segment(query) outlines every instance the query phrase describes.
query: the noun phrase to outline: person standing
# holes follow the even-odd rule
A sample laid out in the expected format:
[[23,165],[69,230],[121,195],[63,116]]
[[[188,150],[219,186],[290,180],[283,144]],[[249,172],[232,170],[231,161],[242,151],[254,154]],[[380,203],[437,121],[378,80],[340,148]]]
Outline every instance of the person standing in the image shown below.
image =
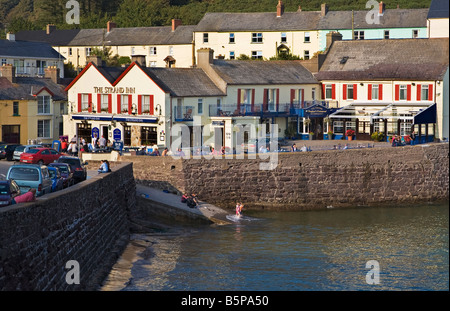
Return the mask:
[[410,145],[415,145],[415,141],[416,135],[414,129],[410,135],[411,140],[410,141]]
[[101,149],[104,149],[106,146],[106,140],[104,136],[102,135],[100,139],[99,140],[99,145]]

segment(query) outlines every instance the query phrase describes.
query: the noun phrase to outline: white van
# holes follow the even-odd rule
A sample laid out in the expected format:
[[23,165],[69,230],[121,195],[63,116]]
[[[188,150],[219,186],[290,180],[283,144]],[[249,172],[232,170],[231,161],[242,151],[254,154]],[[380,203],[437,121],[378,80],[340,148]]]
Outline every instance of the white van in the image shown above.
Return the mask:
[[20,157],[23,152],[28,152],[29,149],[41,147],[40,145],[25,145],[23,146],[19,146],[15,148],[13,155],[13,160],[16,161],[20,161]]

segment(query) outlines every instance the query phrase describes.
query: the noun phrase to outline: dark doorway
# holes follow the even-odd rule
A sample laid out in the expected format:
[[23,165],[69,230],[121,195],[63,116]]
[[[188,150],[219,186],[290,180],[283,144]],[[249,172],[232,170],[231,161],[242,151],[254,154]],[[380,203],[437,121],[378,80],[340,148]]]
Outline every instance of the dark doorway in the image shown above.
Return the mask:
[[20,125],[2,125],[2,137],[1,141],[8,143],[15,143],[19,144],[20,142]]
[[313,139],[318,140],[323,140],[323,118],[311,118],[311,124],[310,128],[313,133]]

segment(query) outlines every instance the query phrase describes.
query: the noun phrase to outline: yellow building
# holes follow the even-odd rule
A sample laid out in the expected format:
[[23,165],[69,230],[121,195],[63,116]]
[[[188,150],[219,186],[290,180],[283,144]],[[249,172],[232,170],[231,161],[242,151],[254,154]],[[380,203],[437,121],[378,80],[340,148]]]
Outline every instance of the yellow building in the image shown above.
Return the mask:
[[15,67],[11,65],[5,65],[0,68],[0,140],[4,142],[26,144],[34,142],[50,143],[63,134],[62,115],[65,114],[67,98],[62,85],[58,84],[58,69],[55,67],[50,67],[46,69],[45,78],[31,77],[15,77]]

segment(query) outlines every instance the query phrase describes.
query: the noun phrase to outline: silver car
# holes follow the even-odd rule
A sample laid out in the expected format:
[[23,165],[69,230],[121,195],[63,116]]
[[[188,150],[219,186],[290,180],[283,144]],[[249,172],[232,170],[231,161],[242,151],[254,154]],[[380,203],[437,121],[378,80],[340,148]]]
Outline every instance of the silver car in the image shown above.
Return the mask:
[[20,157],[22,153],[27,152],[28,152],[28,150],[33,148],[42,147],[39,145],[25,145],[23,146],[19,146],[15,148],[13,155],[13,160],[16,161],[20,161]]

